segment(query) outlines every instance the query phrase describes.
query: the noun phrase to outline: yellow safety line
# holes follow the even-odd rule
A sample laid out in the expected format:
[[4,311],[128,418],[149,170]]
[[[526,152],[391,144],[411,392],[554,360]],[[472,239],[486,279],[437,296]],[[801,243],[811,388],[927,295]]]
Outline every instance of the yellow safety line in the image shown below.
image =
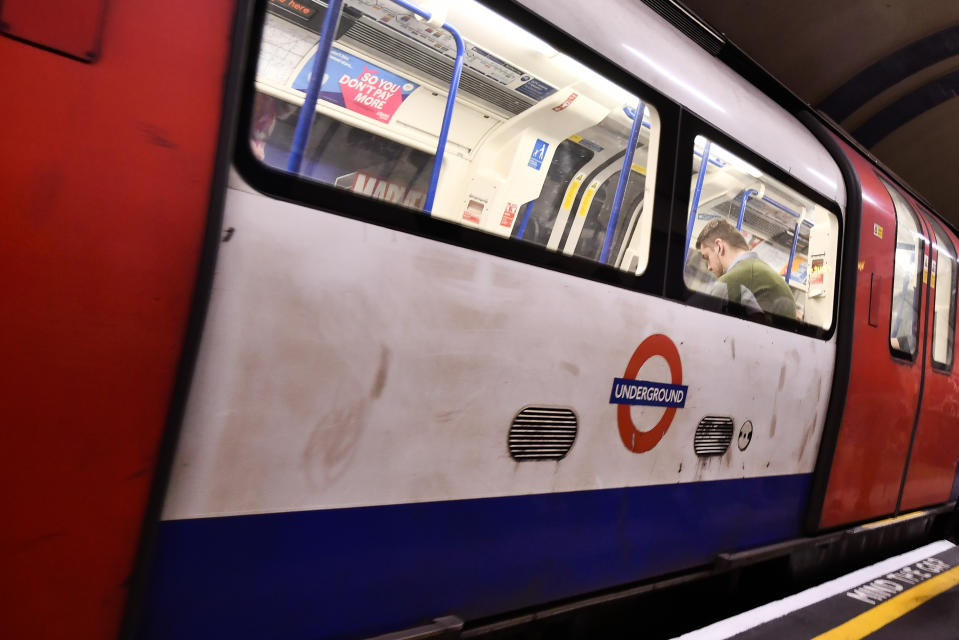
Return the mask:
[[916,518],[927,514],[927,510],[922,510],[913,512],[862,525],[858,528],[863,529],[872,529],[882,527],[894,523]]
[[902,616],[939,594],[959,584],[959,567],[955,567],[904,592],[835,628],[814,638],[813,640],[858,640],[872,633]]

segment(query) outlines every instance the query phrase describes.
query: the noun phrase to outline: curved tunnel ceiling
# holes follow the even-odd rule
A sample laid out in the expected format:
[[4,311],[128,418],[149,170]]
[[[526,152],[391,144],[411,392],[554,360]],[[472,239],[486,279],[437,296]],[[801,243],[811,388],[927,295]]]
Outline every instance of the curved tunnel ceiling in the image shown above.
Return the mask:
[[959,178],[956,163],[959,135],[959,44],[959,3],[952,0],[812,0],[802,3],[749,0],[684,0],[685,6],[704,19],[806,101],[843,126],[855,138],[920,193],[955,226],[959,226]]

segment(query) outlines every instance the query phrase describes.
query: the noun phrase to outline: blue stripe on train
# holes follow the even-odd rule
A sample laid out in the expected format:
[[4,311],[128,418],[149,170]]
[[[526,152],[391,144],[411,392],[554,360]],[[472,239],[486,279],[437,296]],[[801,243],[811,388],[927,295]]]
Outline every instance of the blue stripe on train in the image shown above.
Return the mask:
[[811,475],[786,476],[494,498],[171,521],[161,522],[150,591],[143,620],[145,638],[326,638],[376,634],[427,622],[437,615],[455,614],[467,620],[625,583],[711,561],[717,553],[771,543],[798,535]]

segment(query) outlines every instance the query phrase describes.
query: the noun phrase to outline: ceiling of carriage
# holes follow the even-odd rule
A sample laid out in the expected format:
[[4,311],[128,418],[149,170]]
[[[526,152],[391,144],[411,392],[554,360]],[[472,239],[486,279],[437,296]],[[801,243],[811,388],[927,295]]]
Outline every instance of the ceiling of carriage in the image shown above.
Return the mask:
[[682,0],[687,7],[727,37],[805,101],[836,120],[864,146],[921,194],[954,225],[959,226],[959,27],[959,2],[952,0],[808,0],[800,3],[774,0]]

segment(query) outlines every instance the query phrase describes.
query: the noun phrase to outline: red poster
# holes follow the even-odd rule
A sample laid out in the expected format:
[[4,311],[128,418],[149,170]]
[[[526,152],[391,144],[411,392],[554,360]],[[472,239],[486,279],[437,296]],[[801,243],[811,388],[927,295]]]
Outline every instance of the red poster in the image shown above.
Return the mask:
[[516,204],[507,202],[501,221],[501,226],[508,228],[512,226],[514,220],[517,212],[518,207]]

